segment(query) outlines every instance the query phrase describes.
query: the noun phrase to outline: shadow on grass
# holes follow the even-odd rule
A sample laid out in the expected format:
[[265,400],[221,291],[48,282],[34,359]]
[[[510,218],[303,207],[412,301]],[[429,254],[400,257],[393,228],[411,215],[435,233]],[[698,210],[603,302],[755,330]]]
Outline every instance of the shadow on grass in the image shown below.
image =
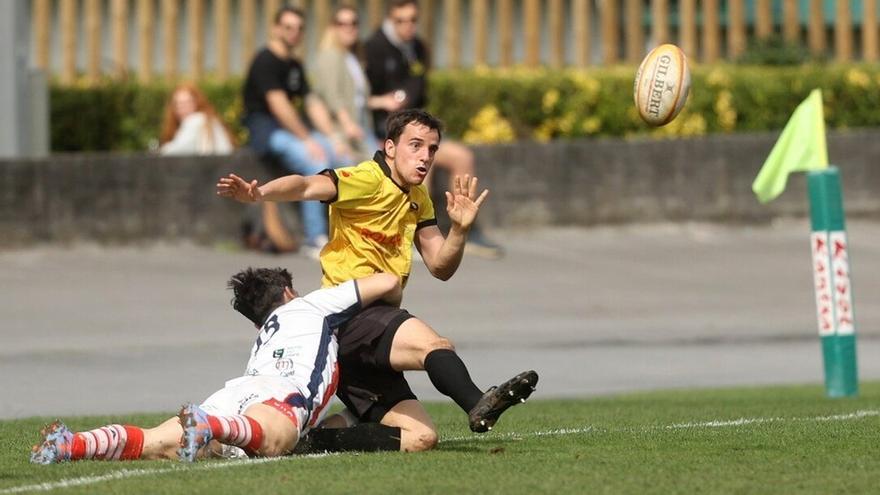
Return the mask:
[[475,437],[473,438],[462,438],[443,440],[439,443],[436,450],[443,451],[457,452],[478,453],[486,452],[492,454],[503,452],[506,446],[512,445],[521,441],[521,439],[515,438],[493,438]]

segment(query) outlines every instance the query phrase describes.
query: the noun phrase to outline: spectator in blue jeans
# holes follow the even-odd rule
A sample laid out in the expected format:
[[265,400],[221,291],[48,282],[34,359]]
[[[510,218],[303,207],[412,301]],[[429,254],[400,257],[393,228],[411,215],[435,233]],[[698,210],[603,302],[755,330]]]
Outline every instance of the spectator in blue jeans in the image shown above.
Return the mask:
[[[305,15],[301,10],[284,5],[275,16],[271,36],[266,46],[257,53],[250,66],[244,88],[245,125],[251,134],[249,144],[257,153],[277,159],[288,172],[303,175],[312,175],[326,169],[338,167],[352,160],[352,154],[346,142],[329,138],[333,133],[333,123],[329,112],[320,99],[311,93],[302,63],[292,54],[302,40],[305,27]],[[315,200],[301,203],[305,240],[304,252],[316,259],[327,240],[327,213],[324,205]]]

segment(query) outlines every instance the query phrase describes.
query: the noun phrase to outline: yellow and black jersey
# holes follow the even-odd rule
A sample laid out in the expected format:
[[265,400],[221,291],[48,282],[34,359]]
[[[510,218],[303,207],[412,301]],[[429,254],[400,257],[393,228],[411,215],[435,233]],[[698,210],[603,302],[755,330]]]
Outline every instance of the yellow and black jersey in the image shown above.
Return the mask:
[[320,256],[323,273],[322,286],[327,287],[380,272],[392,273],[401,277],[403,285],[407,280],[411,269],[414,235],[419,228],[436,224],[435,212],[428,191],[423,184],[406,189],[397,184],[391,177],[391,171],[382,152],[377,152],[373,159],[354,166],[325,171],[335,182],[338,194],[329,201],[330,209],[329,243],[323,248]]

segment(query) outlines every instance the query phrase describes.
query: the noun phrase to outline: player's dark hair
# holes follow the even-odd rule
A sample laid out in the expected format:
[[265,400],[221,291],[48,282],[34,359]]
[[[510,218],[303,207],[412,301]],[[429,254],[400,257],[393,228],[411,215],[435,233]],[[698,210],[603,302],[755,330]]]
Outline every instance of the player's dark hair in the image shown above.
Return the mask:
[[397,145],[406,125],[411,123],[415,123],[427,126],[432,130],[436,130],[442,139],[442,122],[437,118],[425,111],[420,109],[406,109],[391,114],[388,118],[386,124],[387,134],[386,139],[390,139]]
[[249,267],[232,276],[228,283],[228,288],[233,290],[234,296],[231,302],[233,308],[251,321],[259,328],[273,310],[284,303],[284,288],[292,288],[292,276],[286,269],[278,268],[269,269],[265,268],[253,268]]
[[415,5],[418,9],[419,5],[418,0],[389,0],[387,8],[387,12],[389,13],[393,10],[399,8],[409,5]]
[[289,5],[282,5],[276,12],[274,18],[274,24],[276,25],[280,24],[281,19],[285,13],[289,13],[293,14],[297,16],[304,21],[306,17],[305,11],[299,8]]

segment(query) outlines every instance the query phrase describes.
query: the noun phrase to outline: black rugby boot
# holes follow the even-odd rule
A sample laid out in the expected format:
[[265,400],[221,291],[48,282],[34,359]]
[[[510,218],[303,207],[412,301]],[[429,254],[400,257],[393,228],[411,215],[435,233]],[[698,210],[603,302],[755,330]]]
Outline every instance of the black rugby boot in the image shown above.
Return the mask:
[[484,393],[479,401],[469,413],[469,425],[472,432],[481,433],[491,430],[502,413],[510,407],[525,401],[535,389],[538,381],[538,375],[535,371],[531,370],[521,373],[497,387],[492,387]]

